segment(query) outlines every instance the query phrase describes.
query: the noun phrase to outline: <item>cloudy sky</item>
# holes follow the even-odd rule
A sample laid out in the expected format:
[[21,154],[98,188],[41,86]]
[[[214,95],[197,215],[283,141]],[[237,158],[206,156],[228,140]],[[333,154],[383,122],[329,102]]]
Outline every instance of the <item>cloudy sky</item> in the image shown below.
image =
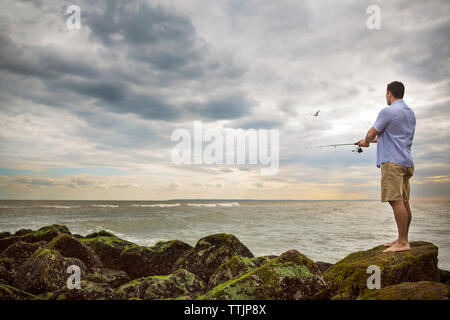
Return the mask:
[[[242,0],[87,1],[13,0],[0,3],[0,199],[130,199],[143,200],[187,198],[320,199],[379,199],[379,169],[375,167],[376,144],[361,154],[351,153],[352,147],[309,149],[316,145],[355,142],[363,137],[385,105],[385,85],[395,79],[406,85],[405,101],[415,112],[417,120],[416,134],[412,151],[415,164],[412,192],[414,198],[449,198],[449,131],[450,115],[449,67],[450,1],[358,1]],[[175,165],[171,159],[171,151],[176,144],[170,137],[176,128],[192,129],[193,121],[202,121],[205,126],[234,130],[279,129],[279,169],[276,175],[260,175],[260,165]],[[381,30],[369,30],[367,9],[372,3],[381,7]],[[68,29],[66,9],[71,4],[81,8],[81,29]],[[311,116],[320,108],[319,118]]]

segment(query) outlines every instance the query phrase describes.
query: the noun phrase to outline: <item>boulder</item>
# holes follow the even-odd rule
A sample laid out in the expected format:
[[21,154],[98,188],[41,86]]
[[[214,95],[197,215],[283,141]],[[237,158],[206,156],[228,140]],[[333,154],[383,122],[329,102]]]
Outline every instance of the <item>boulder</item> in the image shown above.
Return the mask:
[[427,281],[439,281],[439,275],[437,264],[438,248],[431,243],[420,241],[410,243],[411,250],[402,252],[390,253],[383,253],[385,246],[381,245],[369,250],[352,253],[332,266],[324,273],[325,279],[330,286],[330,297],[333,299],[354,299],[363,294],[367,289],[367,280],[371,274],[367,273],[368,266],[379,266],[381,273],[381,287],[398,284],[404,282]]
[[298,300],[325,299],[326,295],[322,292],[327,292],[327,286],[317,265],[311,260],[296,250],[289,250],[278,257],[271,260],[262,266],[242,275],[239,277],[219,285],[204,295],[196,297],[197,299],[216,300]]
[[23,300],[28,298],[32,298],[34,296],[31,294],[26,292],[6,284],[0,284],[0,300]]
[[239,256],[234,256],[228,261],[219,266],[216,270],[210,277],[208,283],[208,288],[211,289],[220,284],[233,279],[241,275],[257,268],[261,266],[270,261],[270,257],[277,257],[275,256],[266,256],[251,258]]
[[10,285],[13,279],[13,274],[17,266],[13,259],[7,257],[1,256],[0,257],[0,280],[4,280],[2,282]]
[[446,284],[450,285],[450,271],[439,269],[440,281],[440,282],[444,283],[448,283]]
[[318,265],[318,266],[321,272],[324,273],[332,266],[333,266],[333,264],[325,262],[323,262],[319,261],[315,263]]
[[13,234],[16,236],[22,236],[33,232],[33,230],[31,229],[21,229],[17,231]]
[[20,265],[34,253],[37,249],[42,248],[46,246],[46,241],[41,241],[33,243],[23,242],[22,240],[11,245],[3,251],[1,255],[8,258],[12,259],[16,265]]
[[84,280],[80,281],[80,289],[75,288],[71,289],[65,288],[57,290],[53,292],[49,292],[34,296],[31,300],[111,300],[116,299],[116,295],[114,291],[107,284],[103,283],[95,283]]
[[400,284],[387,286],[383,288],[379,289],[366,290],[358,299],[361,300],[449,300],[449,287],[446,285],[438,282],[426,281],[420,281],[418,282],[405,282]]
[[125,271],[132,279],[155,275],[165,275],[170,274],[176,261],[186,252],[193,248],[188,244],[178,240],[171,240],[173,241],[159,242],[151,247],[138,246],[123,250],[120,255],[120,268]]
[[44,248],[40,248],[23,263],[18,269],[14,281],[14,286],[22,290],[35,294],[50,292],[64,288],[67,284],[67,280],[71,274],[67,273],[67,268],[71,265],[76,265],[80,267],[81,271],[81,278],[83,280],[86,268],[83,262],[75,258],[65,258],[57,251]]
[[123,250],[133,248],[138,246],[131,242],[122,239],[112,234],[105,231],[100,231],[100,232],[91,234],[80,240],[94,250],[97,255],[100,259],[104,267],[109,269],[120,270],[120,255]]
[[118,297],[122,299],[129,299],[133,298],[146,299],[165,299],[176,298],[182,296],[188,296],[192,297],[199,293],[204,292],[206,285],[198,276],[184,269],[180,269],[169,275],[153,276],[140,278],[123,285],[116,290]]
[[86,279],[91,282],[98,283],[104,283],[108,284],[112,288],[116,288],[130,281],[130,279],[126,272],[118,270],[104,269],[99,271],[87,274]]
[[0,252],[4,251],[7,248],[11,245],[19,241],[31,243],[42,241],[48,242],[60,234],[64,233],[69,234],[71,233],[66,226],[54,224],[54,225],[42,227],[36,231],[33,231],[28,233],[22,234],[24,232],[19,232],[23,235],[15,235],[3,238],[0,239]]
[[0,239],[7,238],[5,237],[10,237],[11,235],[11,233],[9,232],[0,232]]
[[88,269],[93,271],[99,269],[103,268],[103,265],[99,258],[94,251],[84,243],[78,239],[71,235],[67,234],[60,234],[51,241],[48,246],[50,249],[59,251],[63,257],[70,257],[77,258],[84,262],[84,263]]
[[199,240],[195,246],[195,247],[188,251],[182,256],[178,260],[175,264],[173,270],[183,268],[198,275],[206,284],[210,277],[220,265],[230,260],[233,256],[240,255],[238,256],[253,258],[253,255],[247,247],[243,244],[233,235],[224,233],[209,235]]

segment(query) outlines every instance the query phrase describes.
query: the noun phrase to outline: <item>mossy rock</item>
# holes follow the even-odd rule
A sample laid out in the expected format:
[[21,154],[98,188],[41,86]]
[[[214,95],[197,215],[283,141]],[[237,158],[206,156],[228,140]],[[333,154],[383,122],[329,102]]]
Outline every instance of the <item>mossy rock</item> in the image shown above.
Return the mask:
[[318,266],[321,272],[324,273],[331,267],[334,265],[331,263],[324,262],[320,261],[317,261],[316,263]]
[[22,240],[11,245],[6,249],[2,252],[2,256],[12,259],[16,265],[20,265],[34,253],[37,249],[46,247],[46,241],[41,241],[33,243],[23,242]]
[[0,252],[2,252],[11,245],[15,243],[20,241],[24,242],[33,243],[41,241],[49,242],[50,241],[57,236],[63,233],[70,234],[69,230],[66,226],[54,224],[54,225],[42,227],[36,231],[25,233],[21,235],[14,235],[0,239]]
[[153,276],[136,279],[128,283],[123,285],[116,290],[117,295],[122,299],[129,299],[133,298],[146,299],[167,299],[185,296],[193,297],[198,294],[205,291],[206,287],[205,283],[196,275],[184,269],[180,269],[169,275]]
[[439,269],[439,274],[440,282],[445,283],[448,285],[450,285],[450,271]]
[[1,239],[12,236],[13,235],[9,232],[0,232],[0,239]]
[[0,300],[22,300],[33,297],[33,295],[29,293],[11,286],[6,284],[0,284]]
[[84,280],[80,281],[80,289],[75,288],[71,289],[65,288],[57,290],[53,292],[49,292],[34,296],[30,300],[112,300],[116,299],[116,295],[113,289],[112,289],[105,283],[95,283]]
[[65,234],[60,234],[51,241],[48,246],[50,249],[57,250],[65,257],[70,257],[77,258],[84,262],[87,268],[92,271],[103,268],[103,265],[100,259],[94,251],[94,250],[78,239],[71,235]]
[[374,289],[365,291],[358,299],[361,300],[449,300],[449,287],[443,283],[428,281],[420,281],[418,282],[405,282],[400,284],[388,286],[380,289]]
[[126,272],[118,270],[107,269],[103,269],[103,270],[87,274],[86,279],[91,282],[98,283],[104,283],[108,284],[112,288],[116,288],[130,281],[130,279]]
[[17,231],[13,234],[16,236],[21,236],[32,233],[34,231],[31,229],[21,229]]
[[217,286],[206,294],[197,297],[197,299],[216,300],[298,300],[321,299],[327,298],[326,294],[321,292],[327,292],[327,286],[317,265],[311,260],[296,250],[289,250],[278,257],[271,260],[262,266],[231,280]]
[[232,234],[221,233],[219,234],[210,235],[201,239],[196,243],[195,247],[188,251],[182,256],[178,260],[175,264],[173,270],[183,268],[200,276],[203,281],[207,283],[210,277],[220,265],[230,260],[234,256],[238,255],[244,257],[253,258],[253,255],[247,247],[242,243]]
[[127,249],[121,252],[120,257],[120,268],[125,271],[132,279],[155,275],[165,275],[170,274],[176,261],[185,253],[193,247],[183,241],[173,240],[172,241],[158,242],[154,246],[150,247],[139,246]]
[[13,277],[10,271],[2,265],[0,265],[0,284],[10,284],[12,281]]
[[402,252],[390,253],[383,253],[385,246],[381,245],[369,250],[352,253],[329,268],[324,274],[325,278],[331,289],[330,293],[333,299],[354,299],[363,294],[367,290],[367,279],[371,276],[367,272],[367,268],[372,265],[379,266],[381,273],[381,287],[398,284],[404,282],[429,281],[439,281],[439,275],[437,264],[438,248],[431,243],[420,241],[410,243],[411,250]]
[[208,284],[208,288],[211,289],[215,287],[220,284],[233,279],[258,267],[258,266],[254,261],[255,258],[251,258],[238,256],[234,256],[228,261],[219,266],[209,279]]
[[50,292],[64,288],[67,284],[67,280],[71,274],[67,273],[67,268],[72,265],[76,265],[80,267],[81,271],[81,279],[84,278],[86,268],[83,262],[75,258],[65,258],[57,251],[44,248],[40,248],[23,263],[18,269],[14,281],[14,286],[22,290],[35,294]]
[[89,235],[80,240],[94,250],[97,255],[100,259],[104,267],[107,268],[117,270],[121,270],[120,265],[120,255],[123,250],[133,248],[138,246],[131,242],[122,239],[112,234],[105,231],[100,231],[100,232]]

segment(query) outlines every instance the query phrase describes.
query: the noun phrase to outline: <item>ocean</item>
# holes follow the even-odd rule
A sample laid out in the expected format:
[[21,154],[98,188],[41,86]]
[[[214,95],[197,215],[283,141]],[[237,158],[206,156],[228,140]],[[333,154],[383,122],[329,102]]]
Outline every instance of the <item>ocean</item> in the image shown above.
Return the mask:
[[[396,227],[392,211],[389,204],[376,201],[266,201],[240,200],[226,201],[220,200],[210,201],[188,200],[158,201],[92,201],[0,200],[0,231],[14,232],[22,228],[35,229],[52,224],[64,224],[74,233],[84,235],[103,229],[111,232],[122,238],[141,245],[150,246],[161,240],[179,239],[193,245],[201,238],[210,234],[224,232],[233,234],[251,250],[254,255],[278,255],[290,249],[296,249],[315,261],[336,262],[352,252],[369,249],[380,244],[396,239]],[[439,247],[439,267],[450,271],[450,201],[411,201],[411,207],[413,216],[410,232],[410,241],[430,241]]]

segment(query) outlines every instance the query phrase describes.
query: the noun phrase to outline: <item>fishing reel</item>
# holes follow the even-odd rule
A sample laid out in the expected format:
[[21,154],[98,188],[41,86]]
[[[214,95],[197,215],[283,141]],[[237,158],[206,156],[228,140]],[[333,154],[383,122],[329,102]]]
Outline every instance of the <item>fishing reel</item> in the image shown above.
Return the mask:
[[359,145],[356,150],[352,150],[352,152],[361,153],[363,152],[363,150]]

